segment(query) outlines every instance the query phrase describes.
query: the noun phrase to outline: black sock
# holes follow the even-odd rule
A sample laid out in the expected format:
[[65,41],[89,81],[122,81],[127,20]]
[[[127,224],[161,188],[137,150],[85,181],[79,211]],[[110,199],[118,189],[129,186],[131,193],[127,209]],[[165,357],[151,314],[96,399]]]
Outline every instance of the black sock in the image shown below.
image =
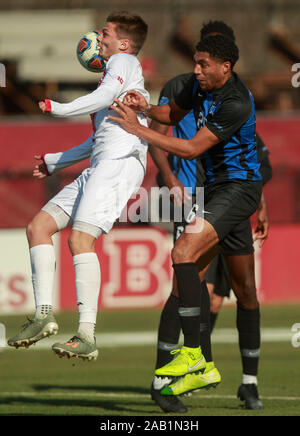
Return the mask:
[[255,309],[247,309],[238,304],[237,307],[237,327],[239,335],[239,345],[241,354],[243,370],[243,374],[256,376],[258,372],[258,368],[260,347],[260,311],[259,307]]
[[211,341],[210,315],[210,297],[205,280],[201,282],[202,289],[201,296],[201,313],[200,336],[200,342],[203,354],[207,362],[211,362],[213,360],[212,356]]
[[216,320],[218,316],[218,313],[216,313],[210,312],[210,328],[211,332],[212,332],[215,326]]
[[177,280],[179,295],[179,312],[184,339],[184,346],[188,347],[195,348],[200,346],[200,310],[201,284],[198,274],[197,263],[181,263],[179,264],[172,264],[175,271]]
[[157,356],[156,365],[156,369],[161,367],[171,361],[173,356],[169,353],[178,347],[178,344],[181,326],[180,319],[178,311],[179,305],[179,298],[172,294],[171,295],[166,302],[161,314],[160,322],[158,332]]

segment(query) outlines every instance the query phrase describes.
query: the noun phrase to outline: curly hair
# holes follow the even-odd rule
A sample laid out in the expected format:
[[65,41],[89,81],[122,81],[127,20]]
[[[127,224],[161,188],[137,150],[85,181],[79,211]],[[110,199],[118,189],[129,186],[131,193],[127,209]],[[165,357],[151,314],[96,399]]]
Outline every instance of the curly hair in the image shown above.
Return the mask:
[[230,38],[234,41],[235,41],[235,37],[233,29],[224,22],[222,21],[214,21],[210,20],[209,22],[203,24],[203,26],[200,32],[200,39],[202,39],[209,35],[215,34],[219,34],[224,35]]
[[230,61],[232,70],[239,57],[239,52],[238,48],[235,43],[232,39],[226,36],[217,34],[219,35],[208,36],[199,41],[196,47],[196,52],[205,52],[209,53],[211,57],[221,60],[223,62]]

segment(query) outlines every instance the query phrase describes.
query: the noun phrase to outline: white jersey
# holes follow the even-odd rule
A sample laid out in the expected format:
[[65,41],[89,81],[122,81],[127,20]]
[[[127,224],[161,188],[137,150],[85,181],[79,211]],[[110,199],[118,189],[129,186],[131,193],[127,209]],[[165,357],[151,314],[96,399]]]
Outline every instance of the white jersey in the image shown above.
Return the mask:
[[[135,56],[124,53],[119,53],[110,57],[104,73],[97,89],[88,95],[79,98],[69,103],[63,104],[50,100],[46,101],[48,110],[53,116],[67,117],[91,114],[93,126],[93,133],[88,140],[78,146],[64,152],[44,155],[44,159],[50,174],[58,170],[74,164],[90,156],[91,160],[91,166],[95,167],[101,160],[118,159],[133,156],[137,157],[145,168],[147,153],[147,142],[125,131],[122,126],[108,119],[109,114],[116,115],[108,108],[116,98],[122,101],[128,91],[135,90],[142,94],[149,103],[149,95],[145,88],[141,65]],[[139,122],[147,127],[147,119],[143,114],[138,114]]]

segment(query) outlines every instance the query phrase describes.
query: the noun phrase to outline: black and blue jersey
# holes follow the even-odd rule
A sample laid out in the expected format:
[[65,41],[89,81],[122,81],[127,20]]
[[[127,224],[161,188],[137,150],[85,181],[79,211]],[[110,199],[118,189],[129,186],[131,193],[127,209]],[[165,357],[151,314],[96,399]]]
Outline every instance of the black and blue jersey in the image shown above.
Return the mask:
[[[203,186],[205,179],[204,170],[201,161],[201,157],[198,157],[192,160],[186,160],[170,153],[169,152],[168,159],[171,169],[178,179],[186,188],[191,190],[190,194],[194,194],[196,187]],[[160,94],[159,101],[159,105],[167,104],[173,102],[175,98],[184,88],[193,74],[189,73],[177,76],[169,81],[167,83],[163,88]],[[194,112],[190,111],[176,126],[173,126],[173,136],[184,139],[191,139],[197,134],[197,128],[195,120]],[[158,183],[163,186],[164,182],[159,178]]]
[[198,130],[205,126],[220,139],[220,142],[201,155],[201,161],[205,170],[206,183],[236,180],[261,181],[262,177],[260,171],[260,161],[257,149],[255,130],[255,110],[252,95],[234,72],[224,85],[210,93],[202,92],[193,74],[191,74],[184,87],[175,98],[176,105],[184,109],[193,111]]
[[[168,159],[171,169],[181,183],[186,187],[190,187],[193,195],[197,186],[201,186],[204,184],[205,178],[204,170],[201,163],[201,157],[198,157],[192,160],[186,160],[170,153],[169,152]],[[167,82],[160,93],[159,101],[159,105],[170,103],[174,101],[176,97],[184,88],[188,82],[194,75],[193,73],[190,73],[177,76]],[[197,132],[197,128],[193,109],[175,126],[173,126],[173,135],[180,138],[189,139],[193,138]],[[272,170],[269,158],[269,151],[256,131],[256,139],[258,155],[258,161],[262,162],[260,170],[263,180],[263,184],[267,183],[272,178]],[[158,180],[159,185],[165,185],[159,173]],[[198,83],[195,79],[194,92],[198,89]]]

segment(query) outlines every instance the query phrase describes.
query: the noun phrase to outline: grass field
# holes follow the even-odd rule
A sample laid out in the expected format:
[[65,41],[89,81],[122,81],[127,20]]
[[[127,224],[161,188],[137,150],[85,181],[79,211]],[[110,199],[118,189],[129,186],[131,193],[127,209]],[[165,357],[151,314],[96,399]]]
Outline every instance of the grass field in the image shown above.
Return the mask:
[[[138,310],[134,311],[103,312],[98,318],[97,334],[101,333],[98,343],[100,353],[97,362],[83,362],[72,359],[58,359],[48,347],[56,338],[49,342],[43,341],[28,350],[3,349],[0,353],[0,415],[45,415],[144,416],[161,416],[165,415],[152,401],[149,395],[149,388],[152,378],[156,352],[155,342],[156,332],[160,314],[160,310]],[[182,399],[189,411],[184,416],[300,416],[300,348],[293,347],[291,343],[292,334],[291,329],[293,324],[300,323],[300,304],[282,307],[272,306],[262,307],[262,325],[263,339],[261,353],[259,380],[260,395],[266,408],[261,411],[246,411],[236,397],[236,392],[241,380],[241,365],[235,330],[235,307],[224,307],[219,318],[213,338],[214,359],[224,379],[217,389],[195,393],[190,397]],[[60,327],[60,334],[66,339],[75,332],[77,321],[77,313],[64,313],[57,316]],[[7,337],[15,333],[24,321],[24,316],[7,316],[0,319],[1,323],[5,324]]]

